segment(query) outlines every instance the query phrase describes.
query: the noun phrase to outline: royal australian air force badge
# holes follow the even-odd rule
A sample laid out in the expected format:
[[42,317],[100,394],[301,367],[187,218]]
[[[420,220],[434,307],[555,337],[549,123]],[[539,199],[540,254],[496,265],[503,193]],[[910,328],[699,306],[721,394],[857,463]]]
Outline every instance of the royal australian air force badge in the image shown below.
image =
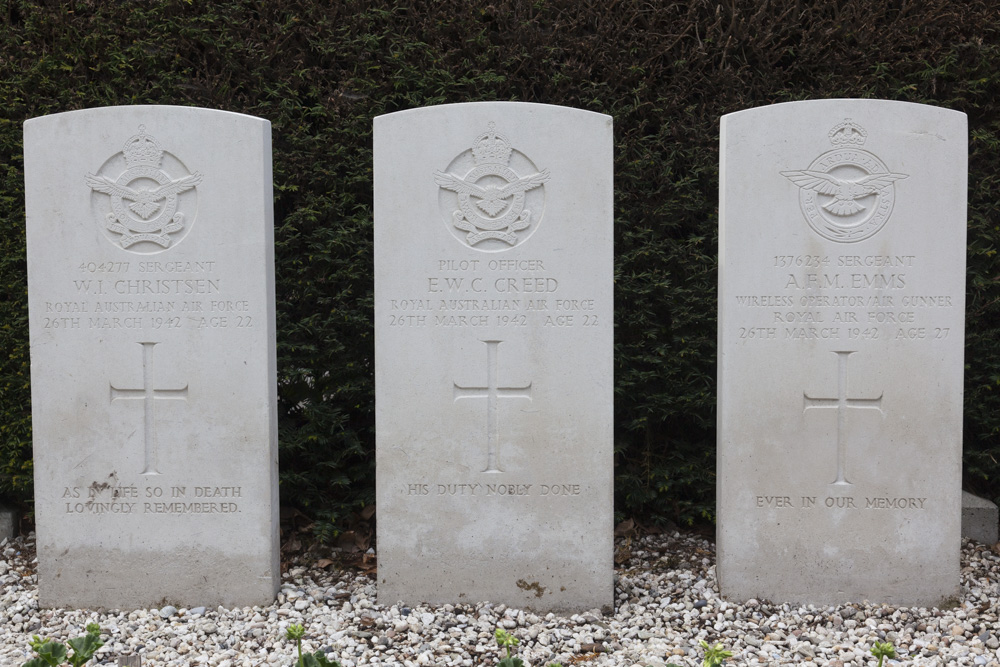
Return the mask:
[[890,172],[884,162],[873,154],[862,149],[867,139],[867,131],[850,119],[846,119],[827,133],[834,149],[819,156],[805,170],[779,172],[799,187],[800,207],[810,227],[821,236],[832,241],[847,243],[860,241],[871,237],[884,227],[893,209],[896,181],[907,178],[906,174]]
[[540,222],[544,200],[544,185],[550,178],[548,169],[538,170],[527,156],[513,149],[506,137],[498,132],[494,123],[490,121],[486,131],[477,137],[471,149],[461,154],[450,163],[445,171],[435,171],[434,180],[440,187],[440,204],[454,236],[476,249],[492,252],[511,248],[529,237]]
[[196,186],[201,183],[202,177],[199,173],[190,173],[176,157],[164,151],[156,140],[140,124],[138,133],[128,139],[120,152],[105,162],[96,174],[86,174],[85,180],[95,194],[109,195],[110,200],[99,196],[92,200],[96,212],[103,223],[105,235],[113,242],[125,249],[144,254],[161,251],[176,243],[189,231],[196,208]]

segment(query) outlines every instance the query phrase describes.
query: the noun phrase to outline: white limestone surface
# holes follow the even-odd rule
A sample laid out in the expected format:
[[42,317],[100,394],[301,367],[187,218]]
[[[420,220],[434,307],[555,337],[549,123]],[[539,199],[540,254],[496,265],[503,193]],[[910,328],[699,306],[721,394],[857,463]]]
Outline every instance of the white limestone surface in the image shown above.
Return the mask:
[[612,471],[613,386],[612,119],[606,115],[547,105],[493,102],[429,107],[380,116],[374,120],[376,391],[379,600],[387,604],[491,601],[539,610],[582,610],[612,605],[613,476]]
[[270,123],[258,118],[216,110],[165,106],[133,106],[81,110],[28,120],[24,126],[30,330],[39,596],[41,606],[132,608],[162,604],[237,605],[269,604],[279,585],[273,234]]
[[866,600],[894,605],[938,605],[959,593],[967,156],[967,127],[965,114],[929,106],[878,100],[825,100],[782,104],[733,113],[722,118],[720,182],[718,429],[718,575],[721,593],[732,600],[767,599],[777,602],[829,604]]

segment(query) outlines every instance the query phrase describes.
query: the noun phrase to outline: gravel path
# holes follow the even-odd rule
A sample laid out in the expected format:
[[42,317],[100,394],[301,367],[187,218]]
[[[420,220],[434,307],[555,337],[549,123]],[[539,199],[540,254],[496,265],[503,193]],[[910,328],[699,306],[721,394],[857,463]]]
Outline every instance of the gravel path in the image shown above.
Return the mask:
[[874,641],[892,641],[898,656],[890,665],[984,665],[1000,667],[1000,557],[984,545],[965,541],[962,550],[962,597],[954,609],[893,608],[859,604],[825,608],[797,608],[754,601],[738,606],[719,599],[714,576],[714,547],[710,542],[682,532],[617,543],[620,565],[616,573],[616,614],[603,616],[598,610],[571,616],[541,615],[487,603],[459,606],[381,606],[376,604],[374,579],[358,571],[315,568],[315,557],[290,564],[277,603],[265,608],[222,609],[154,609],[123,613],[37,609],[33,536],[0,543],[0,666],[18,667],[30,657],[29,637],[38,634],[64,641],[81,633],[88,621],[100,623],[106,643],[91,665],[116,665],[118,655],[141,653],[144,666],[209,665],[224,667],[291,666],[295,661],[293,644],[283,638],[288,624],[305,625],[304,649],[326,651],[346,667],[365,665],[494,666],[500,657],[492,633],[500,625],[520,639],[519,654],[531,667],[543,667],[554,660],[569,665],[701,666],[699,641],[722,642],[734,655],[727,665],[822,665],[844,667],[877,664],[867,651]]

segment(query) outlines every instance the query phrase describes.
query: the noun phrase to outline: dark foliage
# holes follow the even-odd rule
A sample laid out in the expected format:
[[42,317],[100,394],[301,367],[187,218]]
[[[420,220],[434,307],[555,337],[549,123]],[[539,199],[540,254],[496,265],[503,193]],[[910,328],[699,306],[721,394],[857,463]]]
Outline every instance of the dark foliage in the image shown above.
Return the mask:
[[430,104],[505,99],[574,106],[613,115],[616,141],[616,475],[618,512],[652,521],[709,519],[714,513],[715,334],[718,123],[722,114],[781,101],[829,97],[879,97],[940,105],[966,112],[970,121],[969,253],[965,447],[967,486],[1000,499],[1000,261],[996,255],[1000,234],[1000,7],[978,0],[802,0],[571,1],[347,0],[36,1],[0,0],[0,290],[0,498],[27,503],[31,496],[30,440],[21,125],[28,117],[94,106],[143,103],[194,105],[255,114],[273,123],[276,221],[282,492],[284,502],[299,507],[327,533],[374,497],[373,425],[371,117]]

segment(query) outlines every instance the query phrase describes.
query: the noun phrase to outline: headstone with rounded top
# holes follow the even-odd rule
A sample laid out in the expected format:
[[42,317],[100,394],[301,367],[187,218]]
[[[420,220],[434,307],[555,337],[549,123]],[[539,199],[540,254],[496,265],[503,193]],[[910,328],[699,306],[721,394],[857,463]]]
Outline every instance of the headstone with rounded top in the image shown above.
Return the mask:
[[718,425],[718,580],[724,597],[824,605],[867,600],[895,605],[937,605],[959,592],[966,216],[967,124],[963,113],[924,105],[876,100],[824,100],[782,104],[734,113],[722,118],[720,179]]
[[24,127],[31,366],[39,594],[41,606],[128,608],[197,603],[246,606],[271,602],[279,585],[275,352],[270,126],[266,120],[223,111],[171,106],[133,106],[81,110],[28,120]]
[[375,329],[379,598],[384,603],[466,603],[486,600],[540,610],[584,610],[612,605],[612,406],[612,129],[610,116],[555,106],[499,102],[449,105],[401,112],[375,118]]

